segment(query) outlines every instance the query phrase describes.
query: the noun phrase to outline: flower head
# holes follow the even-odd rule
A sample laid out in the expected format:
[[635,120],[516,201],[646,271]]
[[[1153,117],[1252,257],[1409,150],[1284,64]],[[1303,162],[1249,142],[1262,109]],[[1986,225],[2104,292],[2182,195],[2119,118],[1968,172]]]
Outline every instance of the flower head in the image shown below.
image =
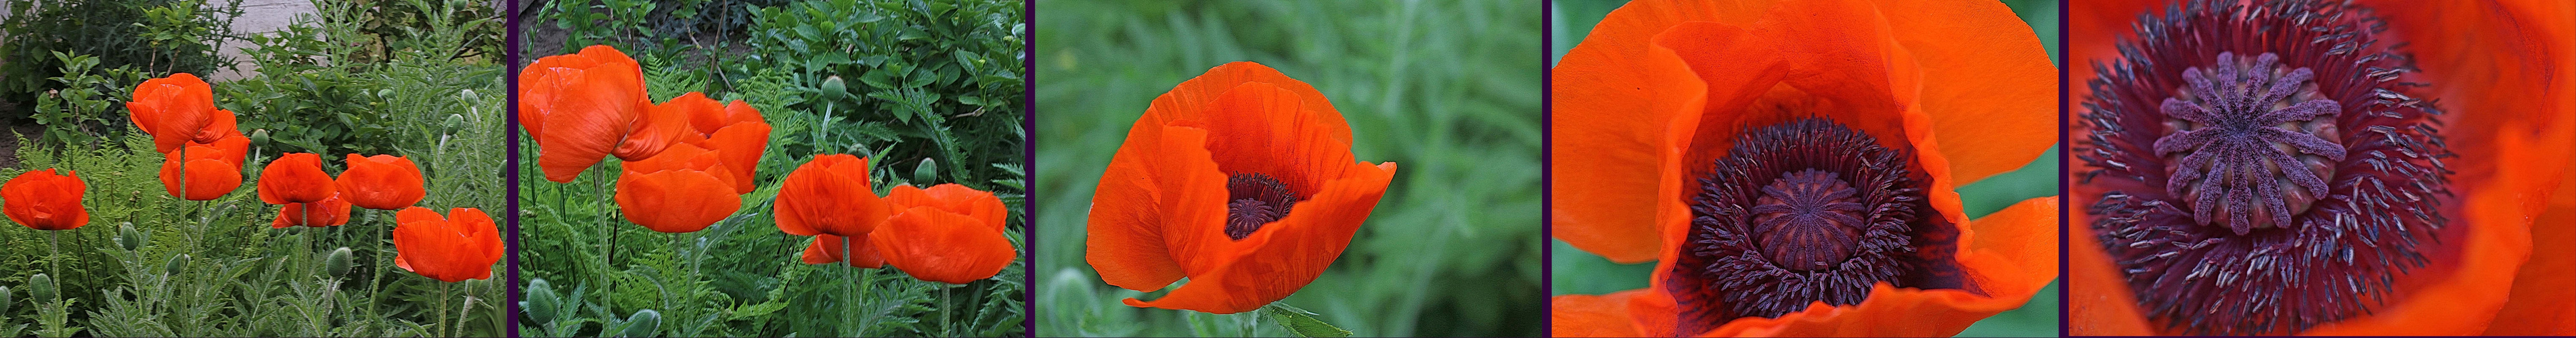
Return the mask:
[[1131,129],[1098,185],[1087,227],[1086,260],[1108,284],[1136,291],[1160,290],[1184,277],[1192,280],[1155,301],[1124,300],[1130,306],[1193,310],[1219,314],[1249,311],[1284,298],[1317,278],[1344,250],[1392,180],[1397,164],[1360,162],[1351,152],[1351,129],[1328,100],[1311,86],[1258,63],[1238,62],[1218,66],[1157,98]]
[[90,216],[82,201],[87,185],[74,171],[55,169],[25,171],[0,186],[0,208],[11,221],[30,228],[40,230],[65,230],[77,228],[89,224]]
[[490,278],[493,264],[503,257],[503,244],[493,218],[476,208],[454,208],[445,217],[427,208],[409,207],[397,213],[397,226],[393,231],[394,244],[398,251],[395,261],[398,267],[437,280],[448,282]]
[[149,79],[136,87],[133,100],[127,102],[129,117],[138,128],[153,136],[157,152],[165,153],[177,150],[189,143],[212,143],[236,131],[236,118],[232,112],[216,108],[212,101],[211,87],[201,79],[189,73],[178,73],[167,77]]
[[2072,41],[2069,61],[2092,66],[2070,74],[2087,85],[2070,88],[2074,141],[2069,173],[2073,175],[2069,263],[2070,327],[2072,334],[2152,335],[2156,334],[2457,335],[2531,325],[2497,320],[2500,309],[2534,301],[2566,308],[2567,301],[2524,296],[2517,269],[2533,252],[2535,225],[2576,143],[2566,82],[2571,72],[2568,3],[2543,1],[2449,2],[2274,0],[2270,1],[2101,1],[2069,7],[2071,36],[2112,37]]
[[2054,198],[2031,199],[1971,223],[1952,186],[2023,166],[2054,143],[2054,71],[2032,31],[2001,4],[1952,1],[1787,1],[1765,5],[1668,0],[1634,1],[1609,15],[1554,68],[1553,238],[1619,263],[1656,262],[1648,288],[1603,295],[1563,295],[1552,300],[1557,336],[1943,336],[1955,334],[1979,319],[2018,306],[2055,276]]
[[992,277],[1016,259],[1018,253],[1004,233],[1006,227],[1002,222],[1006,212],[1000,200],[990,193],[955,184],[941,184],[926,190],[905,185],[895,187],[886,199],[904,210],[869,235],[870,247],[878,251],[885,263],[893,266],[918,279],[955,284],[961,284]]
[[[844,262],[852,266],[875,268],[883,266],[883,259],[875,249],[869,246],[869,233],[886,223],[896,210],[875,193],[871,185],[867,160],[846,154],[821,155],[791,171],[783,181],[775,202],[776,224],[783,233],[815,237],[800,259],[809,264]],[[845,252],[856,251],[855,258]]]
[[357,207],[381,210],[398,210],[410,207],[426,197],[425,181],[419,167],[407,157],[390,155],[360,156],[356,154],[349,154],[345,156],[349,167],[336,180],[341,196]]
[[524,70],[521,76],[520,111],[521,125],[540,146],[539,164],[548,180],[560,183],[573,181],[586,169],[610,155],[629,161],[651,158],[677,140],[690,128],[686,116],[671,115],[680,111],[656,109],[646,94],[640,66],[631,58],[611,47],[596,45],[582,49],[579,53],[544,57]]
[[249,140],[237,132],[209,143],[198,143],[191,141],[179,149],[165,153],[165,162],[161,168],[159,177],[169,195],[189,200],[204,201],[218,198],[238,188],[243,179],[243,163],[248,152]]
[[324,171],[319,156],[311,153],[286,153],[271,162],[263,169],[257,182],[258,194],[262,201],[271,204],[282,204],[315,202],[334,197],[337,193],[333,177]]

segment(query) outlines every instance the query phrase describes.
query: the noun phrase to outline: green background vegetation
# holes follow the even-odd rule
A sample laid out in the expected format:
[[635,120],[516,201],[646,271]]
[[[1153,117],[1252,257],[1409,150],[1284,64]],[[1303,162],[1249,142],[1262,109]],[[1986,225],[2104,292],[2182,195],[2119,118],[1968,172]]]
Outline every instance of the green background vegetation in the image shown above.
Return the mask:
[[[743,196],[739,213],[704,230],[686,234],[663,234],[623,221],[609,193],[616,171],[614,159],[566,185],[545,181],[535,160],[540,151],[533,140],[521,139],[523,278],[530,278],[521,333],[532,336],[1024,336],[1024,265],[1014,265],[995,277],[960,286],[920,281],[890,270],[865,270],[859,278],[869,291],[858,300],[844,295],[853,284],[838,265],[808,265],[798,259],[811,238],[778,232],[769,211],[782,177],[817,154],[850,154],[867,158],[879,194],[901,183],[923,186],[954,182],[998,194],[1012,210],[1008,234],[1025,255],[1022,115],[1022,2],[983,0],[815,0],[811,1],[555,0],[534,2],[522,13],[522,65],[596,44],[612,45],[642,63],[649,93],[657,102],[694,91],[725,101],[740,99],[759,110],[774,130],[755,178],[759,189]],[[841,91],[830,90],[826,81],[841,78]],[[602,243],[615,242],[603,256]]]
[[[481,1],[331,2],[277,35],[246,36],[245,61],[216,56],[212,42],[237,35],[221,24],[239,13],[231,8],[201,9],[199,1],[97,1],[69,7],[50,1],[48,9],[151,13],[139,16],[85,16],[76,12],[15,13],[0,25],[8,31],[0,52],[11,60],[0,77],[37,76],[41,83],[14,82],[1,91],[35,89],[43,95],[9,97],[30,114],[9,114],[18,135],[0,176],[47,168],[73,169],[90,185],[84,200],[94,220],[87,227],[50,233],[17,226],[0,226],[0,257],[0,285],[11,288],[0,301],[0,336],[434,336],[438,322],[455,323],[448,335],[502,336],[502,283],[487,279],[461,282],[441,308],[441,283],[392,267],[392,211],[356,210],[349,225],[321,228],[271,229],[278,208],[255,199],[257,171],[284,151],[322,153],[329,172],[348,153],[405,155],[423,168],[429,194],[421,205],[442,212],[464,206],[500,213],[500,133],[504,115],[499,65],[473,45],[497,32],[498,18]],[[241,130],[253,139],[240,187],[216,201],[196,202],[169,198],[157,177],[162,160],[147,135],[132,127],[123,104],[140,81],[178,71],[205,73],[237,62],[260,66],[260,76],[212,83],[217,106],[237,113]],[[346,274],[325,273],[323,253],[338,246],[353,249],[353,268]],[[59,271],[48,264],[47,238],[60,235]],[[153,43],[119,42],[135,37],[70,31],[77,28],[145,35]],[[51,287],[31,285],[32,274],[50,271]],[[63,303],[38,296],[37,288],[58,290]],[[28,1],[14,1],[12,9],[29,10]],[[41,63],[53,69],[16,68]]]
[[[1553,294],[1604,294],[1647,287],[1653,263],[1617,264],[1555,240],[1548,240],[1552,249]],[[2026,199],[2057,195],[2059,152],[2053,148],[2025,167],[1958,187],[1966,213],[1974,220]],[[2051,282],[2022,307],[1983,320],[1957,335],[1963,337],[2041,337],[2058,335],[2060,299],[2057,282]],[[1553,9],[1550,33],[1556,42],[1550,58],[1560,57],[1578,43],[1603,16],[1623,5],[1624,1],[1598,0],[1557,0]],[[2057,59],[2057,5],[2055,1],[2017,0],[2004,2],[2034,28],[2053,61]]]
[[1084,260],[1084,232],[1095,184],[1130,127],[1155,97],[1213,67],[1232,61],[1256,61],[1317,87],[1350,122],[1357,160],[1398,162],[1400,167],[1382,199],[1345,252],[1318,279],[1284,301],[1361,336],[1539,336],[1546,314],[1539,262],[1541,100],[1540,7],[1534,2],[1484,1],[1303,1],[1203,2],[1148,1],[1112,3],[1039,2],[1037,145],[1042,199],[1036,271],[1040,336],[1284,336],[1290,333],[1249,313],[1226,315],[1125,306],[1119,300],[1148,294],[1107,286]]

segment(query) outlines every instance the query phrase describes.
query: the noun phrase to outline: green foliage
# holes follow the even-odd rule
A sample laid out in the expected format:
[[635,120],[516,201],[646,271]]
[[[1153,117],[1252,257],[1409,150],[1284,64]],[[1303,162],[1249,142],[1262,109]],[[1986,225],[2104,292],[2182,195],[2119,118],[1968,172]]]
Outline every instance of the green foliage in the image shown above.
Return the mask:
[[[606,163],[568,184],[545,181],[534,161],[522,161],[523,272],[532,280],[521,333],[533,336],[605,336],[635,330],[637,312],[651,309],[658,319],[651,331],[660,336],[1022,336],[1024,267],[1008,268],[995,277],[960,286],[921,281],[890,270],[851,271],[831,265],[805,265],[799,257],[811,238],[778,233],[769,213],[780,178],[815,155],[847,153],[867,158],[880,194],[898,184],[957,183],[996,193],[1011,209],[1010,233],[1017,247],[1026,247],[1017,229],[1025,229],[1021,117],[1020,2],[988,0],[854,1],[555,0],[536,4],[525,19],[531,47],[523,63],[599,43],[616,47],[642,64],[649,97],[659,101],[698,91],[723,101],[742,100],[760,112],[773,129],[766,154],[756,166],[757,191],[744,195],[738,213],[698,233],[663,234],[625,223],[610,195],[617,167]],[[523,137],[520,152],[532,159],[542,149]],[[842,91],[821,91],[825,79],[845,78]],[[881,71],[885,87],[860,83],[871,71]],[[801,29],[837,34],[813,37],[776,34]],[[906,100],[901,103],[867,96],[877,92]],[[858,17],[874,17],[866,23],[846,22]]]
[[1546,311],[1540,264],[1541,80],[1540,8],[1533,3],[1472,1],[1428,2],[1332,1],[1208,2],[1160,1],[1109,3],[1040,2],[1037,40],[1038,164],[1043,227],[1038,228],[1039,336],[1291,335],[1290,331],[1255,313],[1220,315],[1126,306],[1120,299],[1151,295],[1105,285],[1084,258],[1085,225],[1102,171],[1150,101],[1186,80],[1229,61],[1256,61],[1319,89],[1350,124],[1357,159],[1400,163],[1396,176],[1349,246],[1319,278],[1285,300],[1359,336],[1539,336]]
[[[240,114],[240,128],[246,133],[265,131],[273,137],[253,140],[257,146],[330,155],[354,153],[366,155],[396,153],[406,140],[433,139],[446,130],[421,126],[442,126],[445,119],[477,102],[462,99],[469,90],[477,96],[501,97],[500,68],[486,59],[455,59],[459,47],[491,37],[474,35],[498,24],[494,18],[465,20],[463,15],[489,12],[482,1],[445,1],[434,4],[420,0],[390,3],[428,7],[416,15],[430,18],[426,27],[402,27],[406,34],[382,36],[369,33],[382,11],[363,11],[343,5],[317,5],[319,13],[276,33],[251,37],[245,55],[261,68],[261,76],[215,85],[218,106]],[[390,42],[374,45],[342,43],[325,37],[378,37]]]
[[205,75],[228,63],[214,52],[222,48],[222,37],[234,36],[229,26],[240,13],[238,0],[127,0],[61,1],[5,0],[8,13],[0,13],[0,47],[0,68],[0,112],[0,116],[21,116],[49,91],[80,86],[56,81],[77,69],[90,70],[90,66],[72,67],[72,61],[57,57],[56,53],[94,56],[94,67],[135,69],[149,74],[192,73]]

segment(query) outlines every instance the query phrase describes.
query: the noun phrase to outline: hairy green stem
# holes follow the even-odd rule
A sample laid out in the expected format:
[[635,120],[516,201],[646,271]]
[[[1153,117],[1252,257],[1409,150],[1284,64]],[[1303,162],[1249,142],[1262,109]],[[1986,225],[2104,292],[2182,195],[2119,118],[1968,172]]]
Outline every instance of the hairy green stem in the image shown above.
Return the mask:
[[447,311],[447,301],[450,296],[449,291],[450,283],[441,282],[440,285],[440,298],[438,326],[435,330],[439,332],[438,336],[443,337],[453,337],[447,331],[450,323],[446,315]]

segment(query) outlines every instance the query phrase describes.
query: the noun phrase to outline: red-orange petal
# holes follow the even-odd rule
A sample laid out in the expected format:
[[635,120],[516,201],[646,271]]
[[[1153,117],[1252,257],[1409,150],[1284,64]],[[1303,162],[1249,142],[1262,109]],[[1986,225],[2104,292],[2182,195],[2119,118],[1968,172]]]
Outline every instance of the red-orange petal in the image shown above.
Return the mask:
[[[594,45],[583,49],[580,53],[545,57],[522,73],[521,122],[540,146],[539,163],[547,180],[560,183],[570,182],[591,166],[621,147],[621,143],[649,113],[654,105],[646,95],[639,65],[624,54],[610,47]],[[638,149],[625,155],[643,155],[634,159],[647,157]]]
[[393,230],[394,244],[398,251],[397,266],[426,277],[446,282],[491,278],[491,267],[502,257],[502,245],[497,228],[489,216],[475,208],[456,208],[450,211],[450,217],[443,217],[426,208],[410,207],[397,213],[398,226]]
[[975,217],[947,211],[937,207],[915,207],[893,217],[890,222],[869,235],[868,239],[886,263],[920,280],[956,284],[964,284],[991,277],[1010,265],[1017,258],[1017,251],[1001,231]]
[[279,215],[272,223],[272,228],[284,228],[298,226],[322,227],[344,225],[349,221],[351,213],[351,205],[335,195],[320,201],[305,203],[286,203],[280,210]]
[[1159,290],[1184,277],[1184,271],[1164,228],[1223,221],[1224,177],[1218,172],[1207,150],[1200,146],[1206,139],[1205,129],[1185,127],[1164,128],[1156,121],[1140,119],[1115,154],[1096,189],[1086,226],[1085,261],[1110,285],[1137,291]]
[[90,217],[83,202],[87,184],[72,171],[56,169],[29,170],[0,185],[0,213],[4,213],[8,219],[20,225],[39,230],[69,230],[89,224]]
[[701,230],[731,215],[740,208],[741,198],[732,192],[732,187],[717,176],[726,174],[718,167],[715,173],[693,170],[673,170],[648,173],[627,172],[619,178],[614,198],[626,219],[654,231],[668,233],[683,233]]
[[424,178],[418,166],[407,157],[388,155],[378,155],[363,157],[356,154],[349,154],[345,156],[349,167],[336,180],[342,197],[357,207],[382,210],[393,210],[404,209],[420,202],[426,195]]
[[1922,73],[1916,105],[1932,117],[1933,131],[1957,182],[1967,183],[2027,165],[2057,141],[2058,120],[2050,113],[2056,108],[2058,85],[2057,70],[2031,28],[2002,3],[1989,1],[1934,1],[1874,0],[1873,4],[1889,27],[1892,38],[1912,57]]
[[197,76],[187,73],[177,73],[166,77],[150,79],[138,85],[134,91],[134,98],[127,102],[129,117],[139,129],[154,136],[156,152],[168,152],[176,150],[195,138],[199,131],[214,123],[216,109],[212,102],[211,86]]
[[[872,245],[866,236],[851,237],[850,243],[843,243],[841,236],[824,234],[814,236],[801,256],[801,260],[808,264],[825,264],[844,262],[853,267],[874,269],[883,267],[885,260]],[[841,259],[844,244],[851,246],[850,250],[859,252],[855,259],[846,261]]]
[[336,196],[334,178],[323,170],[320,156],[310,153],[286,153],[264,167],[257,183],[258,195],[262,201],[271,204],[305,203],[318,201]]
[[215,146],[203,145],[191,145],[178,152],[167,153],[159,176],[167,192],[172,196],[190,200],[202,201],[216,199],[238,188],[243,179],[242,171],[237,163],[223,160],[229,153]]
[[1645,337],[1634,325],[1628,303],[1634,297],[1649,291],[1641,289],[1625,291],[1604,295],[1562,295],[1551,298],[1550,328],[1552,337]]
[[781,183],[782,187],[775,200],[776,223],[782,232],[803,236],[826,234],[846,236],[863,236],[885,221],[894,211],[872,190],[867,160],[845,154],[819,155],[792,171]]
[[760,160],[765,152],[772,131],[771,126],[765,123],[751,122],[731,125],[720,128],[701,143],[703,148],[713,150],[718,153],[724,165],[732,175],[729,181],[733,182],[736,194],[748,194],[757,188],[754,179]]
[[907,210],[914,207],[933,207],[941,210],[966,216],[998,231],[1006,231],[1004,222],[1007,216],[1006,207],[999,198],[991,193],[952,183],[944,183],[927,189],[919,188],[909,185],[900,185],[892,189],[886,197],[886,201],[899,208]]
[[700,94],[686,95],[654,106],[633,122],[611,154],[619,158],[631,161],[653,157],[671,145],[687,138],[704,136],[693,130],[688,119],[702,111],[721,112],[722,106]]
[[1130,306],[1192,310],[1220,314],[1249,311],[1285,298],[1315,279],[1336,259],[1374,208],[1393,176],[1397,165],[1391,162],[1375,166],[1351,162],[1348,176],[1328,181],[1320,193],[1301,203],[1285,218],[1266,225],[1238,242],[1228,239],[1220,223],[1210,223],[1184,229],[1166,229],[1167,234],[1186,231],[1198,233],[1194,237],[1202,241],[1196,261],[1207,266],[1203,271],[1193,269],[1187,272],[1191,280],[1162,298],[1151,301],[1124,300]]

